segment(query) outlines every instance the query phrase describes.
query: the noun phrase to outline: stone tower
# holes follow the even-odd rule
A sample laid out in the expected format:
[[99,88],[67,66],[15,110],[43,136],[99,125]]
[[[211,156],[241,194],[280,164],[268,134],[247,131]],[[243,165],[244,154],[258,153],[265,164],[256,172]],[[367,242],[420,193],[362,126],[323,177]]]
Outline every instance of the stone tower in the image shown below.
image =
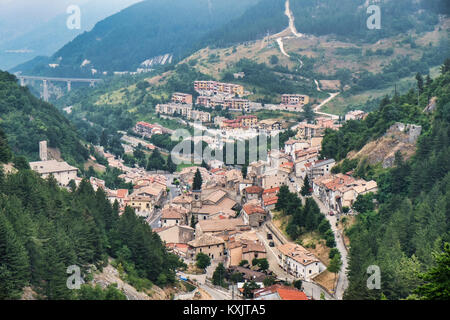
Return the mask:
[[202,206],[202,201],[201,190],[192,190],[193,198],[192,206],[195,208],[201,208]]
[[40,160],[43,161],[48,161],[47,141],[40,141],[39,146],[39,150]]

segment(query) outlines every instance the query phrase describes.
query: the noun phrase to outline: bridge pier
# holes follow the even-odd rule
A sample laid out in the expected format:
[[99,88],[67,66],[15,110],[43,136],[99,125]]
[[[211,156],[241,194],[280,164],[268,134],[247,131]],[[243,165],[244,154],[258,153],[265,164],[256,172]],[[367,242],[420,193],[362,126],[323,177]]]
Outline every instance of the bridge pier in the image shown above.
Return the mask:
[[48,80],[44,79],[43,82],[43,100],[47,102],[49,101],[49,97],[48,84]]
[[21,86],[25,86],[25,80],[32,80],[43,81],[43,90],[42,97],[44,101],[48,102],[50,97],[49,86],[49,82],[65,82],[67,86],[67,92],[71,92],[71,86],[72,82],[83,83],[89,83],[89,87],[94,87],[96,82],[102,81],[102,79],[77,78],[65,78],[47,77],[33,76],[29,76],[18,74],[16,74],[17,79],[19,79]]

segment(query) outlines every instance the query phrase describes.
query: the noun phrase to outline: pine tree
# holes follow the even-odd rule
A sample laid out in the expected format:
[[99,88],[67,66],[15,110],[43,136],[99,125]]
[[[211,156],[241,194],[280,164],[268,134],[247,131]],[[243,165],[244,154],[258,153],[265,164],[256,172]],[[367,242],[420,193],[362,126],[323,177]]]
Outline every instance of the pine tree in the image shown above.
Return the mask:
[[304,183],[301,189],[301,195],[303,196],[307,196],[311,195],[311,191],[310,190],[311,188],[309,178],[307,174],[304,180]]
[[335,255],[330,261],[327,270],[335,274],[335,280],[333,281],[336,281],[337,274],[338,274],[342,266],[342,263],[340,255]]
[[199,169],[198,168],[194,176],[193,184],[192,188],[197,191],[201,190],[203,182],[203,180]]
[[313,123],[315,119],[315,113],[310,104],[308,104],[303,107],[302,117],[309,123]]
[[423,78],[421,74],[419,73],[416,74],[417,85],[420,95],[423,92],[424,88]]
[[215,285],[222,286],[225,284],[225,280],[226,270],[223,264],[224,263],[219,263],[215,270],[213,274],[212,281],[213,284]]
[[428,74],[425,81],[426,86],[428,87],[432,84],[432,80],[429,74]]
[[174,162],[173,164],[172,158],[170,153],[167,160],[166,168],[167,166],[167,171],[171,173],[175,172],[177,170],[177,166]]
[[447,58],[444,62],[444,63],[441,67],[441,74],[445,74],[446,72],[450,71],[450,58]]
[[12,154],[10,150],[6,136],[2,129],[0,129],[0,163],[7,163],[11,160],[12,156]]
[[1,210],[0,213],[0,299],[15,299],[20,297],[23,287],[28,283],[30,276],[28,255],[24,247],[20,242],[15,233],[11,225]]
[[247,177],[248,170],[248,166],[247,165],[243,165],[242,169],[241,170],[243,178],[246,179]]
[[108,137],[106,131],[107,130],[103,130],[100,138],[100,145],[104,147],[104,148],[108,148]]
[[279,211],[283,211],[287,208],[287,204],[289,195],[290,194],[289,189],[286,185],[282,185],[279,190],[278,195],[277,193],[278,200],[275,206],[275,210]]
[[415,292],[418,295],[419,299],[428,300],[442,300],[446,301],[450,300],[450,244],[445,242],[443,252],[439,254],[434,254],[435,265],[431,269],[424,273],[419,276],[425,283],[416,289]]
[[148,160],[147,167],[146,169],[149,171],[158,170],[164,170],[166,169],[166,165],[164,160],[159,150],[157,149],[155,149],[150,156]]
[[192,214],[191,219],[190,227],[191,226],[193,228],[195,228],[197,222],[194,214]]

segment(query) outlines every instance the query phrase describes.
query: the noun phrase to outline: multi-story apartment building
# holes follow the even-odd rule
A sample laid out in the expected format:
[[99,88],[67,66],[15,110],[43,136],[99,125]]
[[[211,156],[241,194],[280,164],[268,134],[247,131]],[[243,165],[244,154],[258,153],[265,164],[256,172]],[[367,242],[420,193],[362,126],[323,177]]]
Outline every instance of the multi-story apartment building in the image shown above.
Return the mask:
[[173,99],[171,99],[173,103],[190,104],[194,103],[193,102],[193,98],[191,94],[182,93],[176,92],[177,93],[173,93],[172,98]]
[[250,107],[250,103],[249,100],[245,99],[226,99],[223,104],[224,108],[235,110],[239,110],[248,112]]
[[196,110],[189,110],[187,113],[187,119],[190,120],[205,122],[211,122],[211,115],[210,113]]
[[209,91],[215,93],[235,94],[241,96],[244,94],[244,88],[242,85],[227,83],[223,83],[215,81],[195,81],[194,84],[194,89],[197,91]]
[[213,108],[220,105],[223,105],[223,99],[219,98],[220,97],[203,96],[199,96],[196,101],[196,104],[199,105],[206,107]]
[[194,90],[197,91],[217,91],[217,82],[215,81],[194,81]]
[[318,177],[320,177],[328,174],[332,171],[331,170],[335,164],[335,160],[333,159],[327,159],[323,160],[319,160],[310,163],[305,166],[306,168],[306,173],[311,181]]
[[166,114],[169,115],[173,115],[176,113],[184,117],[187,117],[189,111],[192,110],[192,104],[181,104],[172,103],[168,104],[158,104],[155,108],[156,113]]
[[282,102],[280,102],[284,105],[305,105],[309,103],[309,96],[305,95],[295,94],[283,94],[282,97]]
[[178,114],[187,119],[190,120],[206,122],[211,122],[211,114],[207,112],[200,111],[192,109],[192,104],[177,104],[173,103],[171,104],[158,104],[155,109],[157,113],[165,114],[170,115]]
[[144,122],[140,121],[142,122],[138,122],[135,127],[135,132],[149,137],[153,135],[154,134],[161,134],[163,133],[163,129],[161,126]]
[[267,120],[263,120],[259,121],[258,128],[259,126],[260,131],[264,132],[268,132],[282,129],[282,125],[281,122],[275,119],[265,119]]
[[244,116],[239,116],[238,115],[237,120],[239,120],[241,124],[241,127],[248,128],[254,128],[257,126],[258,122],[257,116],[251,115],[246,115]]

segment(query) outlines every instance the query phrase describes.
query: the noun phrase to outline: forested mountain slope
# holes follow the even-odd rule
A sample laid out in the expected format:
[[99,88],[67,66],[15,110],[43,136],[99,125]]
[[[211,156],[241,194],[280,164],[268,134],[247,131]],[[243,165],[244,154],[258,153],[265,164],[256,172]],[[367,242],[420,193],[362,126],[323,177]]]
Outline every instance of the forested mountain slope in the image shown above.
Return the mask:
[[83,278],[87,284],[93,276],[86,271],[100,269],[108,264],[108,257],[115,258],[121,272],[126,272],[128,281],[143,288],[151,288],[153,283],[163,286],[173,282],[175,278],[175,269],[182,264],[177,257],[167,252],[158,235],[154,233],[146,222],[136,216],[132,209],[127,208],[124,214],[119,217],[117,203],[112,206],[104,192],[100,187],[96,193],[87,180],[83,180],[78,188],[69,191],[60,189],[54,179],[43,180],[31,170],[21,170],[14,174],[5,174],[1,165],[6,159],[2,156],[9,153],[7,144],[1,138],[0,149],[0,223],[0,300],[21,298],[24,287],[30,287],[42,299],[87,299],[93,295],[99,299],[123,299],[123,294],[111,288],[102,294],[87,287],[82,290],[69,290],[66,283],[69,276],[66,271],[69,266],[75,265],[81,268]]
[[[363,121],[349,121],[337,132],[328,131],[323,141],[322,155],[340,160],[351,150],[358,150],[368,142],[385,133],[387,128],[394,122],[412,123],[422,125],[422,133],[418,141],[416,154],[406,162],[400,154],[396,154],[395,167],[388,169],[383,169],[379,166],[370,165],[363,159],[342,170],[355,169],[354,175],[377,181],[379,190],[375,197],[377,205],[373,203],[373,195],[360,196],[354,206],[360,213],[357,217],[357,222],[348,232],[351,242],[349,272],[350,285],[345,295],[347,299],[379,299],[383,297],[390,299],[408,298],[423,281],[418,276],[419,272],[424,272],[434,265],[432,252],[443,251],[444,243],[450,241],[450,115],[450,61],[448,58],[441,69],[443,74],[436,79],[424,81],[419,76],[419,106],[417,91],[411,90],[408,94],[384,99],[378,111],[373,112]],[[369,290],[366,285],[367,277],[367,267],[371,265],[378,265],[381,271],[381,289]],[[432,112],[423,112],[430,97],[437,97],[436,111]]]
[[[233,18],[238,16],[249,6],[254,4],[257,0],[183,0],[147,0],[129,7],[101,21],[89,32],[83,33],[60,49],[45,63],[32,63],[32,69],[25,69],[29,63],[13,69],[36,74],[90,74],[92,68],[101,71],[135,71],[138,66],[146,60],[160,55],[173,54],[175,59],[185,55],[193,49],[195,43],[209,31],[221,26]],[[48,67],[48,63],[56,63],[60,66],[54,69]],[[81,66],[86,59],[91,63]]]
[[70,163],[74,165],[81,165],[88,158],[88,150],[81,144],[79,135],[76,130],[72,125],[54,106],[39,99],[34,96],[29,92],[28,88],[22,87],[18,84],[16,77],[6,72],[0,72],[0,126],[5,132],[10,144],[11,148],[15,154],[25,156],[30,160],[38,160],[39,156],[39,141],[48,140],[50,148],[58,148],[63,158]]
[[[290,6],[298,32],[317,36],[328,35],[333,35],[342,40],[364,41],[373,43],[383,38],[404,33],[411,29],[415,29],[419,31],[429,31],[438,21],[438,13],[450,13],[449,7],[444,0],[421,1],[409,0],[400,0],[394,1],[386,0],[378,1],[377,5],[381,8],[382,27],[378,30],[371,30],[367,28],[367,20],[370,15],[366,12],[371,2],[364,0],[290,0]],[[235,19],[221,28],[210,33],[205,41],[211,46],[228,46],[240,42],[261,39],[268,33],[274,34],[284,30],[288,25],[288,19],[284,12],[286,0],[262,0],[250,8],[240,17]]]

